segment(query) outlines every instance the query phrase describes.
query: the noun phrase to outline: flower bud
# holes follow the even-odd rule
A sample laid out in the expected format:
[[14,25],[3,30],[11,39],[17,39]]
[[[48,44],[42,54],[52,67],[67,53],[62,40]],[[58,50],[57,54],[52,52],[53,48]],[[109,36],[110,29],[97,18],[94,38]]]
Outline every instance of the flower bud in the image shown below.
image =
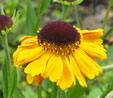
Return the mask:
[[5,30],[8,28],[9,28],[13,25],[13,21],[12,20],[9,16],[5,15],[0,15],[0,31]]
[[80,5],[78,4],[82,3],[83,0],[52,0],[55,2],[60,3],[64,5]]

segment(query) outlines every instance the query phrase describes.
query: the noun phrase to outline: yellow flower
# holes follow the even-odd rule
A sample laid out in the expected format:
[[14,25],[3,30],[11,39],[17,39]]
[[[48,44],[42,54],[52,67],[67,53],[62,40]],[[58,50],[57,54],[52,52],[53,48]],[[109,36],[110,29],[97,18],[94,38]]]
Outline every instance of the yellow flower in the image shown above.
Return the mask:
[[27,75],[27,80],[29,84],[33,83],[37,85],[40,85],[43,79],[48,78],[53,82],[57,82],[55,83],[63,90],[72,86],[76,85],[76,80],[78,80],[80,85],[83,87],[87,87],[87,84],[85,78],[86,77],[89,79],[94,79],[96,75],[97,76],[102,72],[102,68],[100,67],[96,61],[96,57],[102,60],[106,59],[106,51],[103,47],[102,43],[103,41],[99,38],[103,35],[103,31],[102,29],[92,30],[81,30],[75,26],[71,26],[71,25],[64,22],[58,21],[47,24],[44,28],[40,29],[38,36],[24,36],[24,37],[20,39],[21,45],[19,45],[17,49],[14,53],[13,55],[14,59],[14,65],[17,67],[22,67],[22,65],[27,63],[28,64],[25,68],[24,71]]

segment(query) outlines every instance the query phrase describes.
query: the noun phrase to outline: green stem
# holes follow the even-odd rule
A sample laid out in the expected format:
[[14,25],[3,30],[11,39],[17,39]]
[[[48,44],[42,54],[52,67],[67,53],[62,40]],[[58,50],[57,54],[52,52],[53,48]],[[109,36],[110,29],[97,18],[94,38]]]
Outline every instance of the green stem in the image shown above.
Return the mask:
[[101,98],[105,98],[105,97],[113,88],[113,83],[110,83],[112,84],[108,86],[108,87],[103,93],[100,97]]
[[42,88],[41,85],[37,87],[37,90],[38,98],[42,98],[41,93]]
[[77,6],[75,6],[75,17],[77,24],[77,25],[80,29],[80,24],[79,17],[78,13]]
[[7,63],[6,65],[6,59],[5,59],[3,64],[2,65],[2,81],[3,93],[3,98],[7,98],[8,94],[8,85],[9,81],[8,76],[8,68],[6,67]]
[[65,92],[66,91],[64,91],[59,88],[58,89],[58,98],[67,98]]
[[68,6],[67,5],[63,5],[63,10],[62,17],[62,21],[65,21],[68,8]]
[[52,93],[51,98],[57,98],[57,88],[56,83],[53,83],[52,86]]
[[107,11],[105,17],[101,28],[104,29],[107,22],[109,13],[111,9],[113,2],[113,0],[110,0],[109,4],[108,5]]
[[8,44],[7,38],[7,34],[3,34],[5,35],[1,35],[2,42],[5,50],[6,60],[8,67],[7,65],[8,71],[9,78],[10,76],[11,64],[10,56]]
[[102,40],[104,40],[113,32],[113,28],[110,28],[112,29],[108,29],[110,30],[105,34],[104,35],[102,38]]
[[[1,34],[1,31],[0,33],[0,37],[1,37],[4,48],[6,57],[6,64],[3,65],[3,70],[2,68],[3,74],[3,87],[4,93],[3,91],[5,98],[7,98],[7,95],[9,94],[6,94],[10,92],[8,92],[9,90],[9,85],[10,86],[9,82],[10,78],[11,64],[10,56],[9,51],[8,43],[7,38],[7,34],[3,34],[5,35]],[[7,86],[4,86],[4,82],[5,83]],[[6,88],[4,87],[8,87]],[[8,89],[7,91],[6,89],[7,89]],[[5,63],[5,62],[4,61],[4,63]]]

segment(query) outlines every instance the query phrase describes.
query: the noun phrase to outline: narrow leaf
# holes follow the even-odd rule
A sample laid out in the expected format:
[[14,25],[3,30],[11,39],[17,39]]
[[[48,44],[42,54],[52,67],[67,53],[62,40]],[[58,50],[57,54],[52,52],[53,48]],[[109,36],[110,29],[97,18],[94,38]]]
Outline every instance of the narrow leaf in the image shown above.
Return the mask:
[[109,29],[109,31],[101,38],[104,40],[113,32],[113,28]]
[[8,75],[7,71],[8,73],[7,69],[8,71],[6,61],[5,59],[4,62],[2,69],[3,81],[2,80],[3,90],[3,94],[4,98],[7,98],[8,94]]
[[13,67],[12,70],[9,83],[10,83],[9,88],[9,92],[8,96],[11,97],[12,96],[17,84],[17,72],[15,67]]
[[40,10],[42,16],[46,11],[48,8],[50,4],[51,0],[42,0],[42,5],[41,3],[42,7],[41,5],[41,12]]
[[34,28],[36,24],[36,15],[33,7],[32,4],[31,0],[27,0],[27,7],[26,20],[26,30],[28,34],[29,35],[33,35]]
[[23,94],[19,88],[16,88],[13,95],[13,98],[25,98]]
[[85,90],[85,88],[83,88],[79,85],[78,81],[76,85],[76,86],[73,87],[68,89],[67,94],[67,98],[77,98],[83,95],[83,94]]

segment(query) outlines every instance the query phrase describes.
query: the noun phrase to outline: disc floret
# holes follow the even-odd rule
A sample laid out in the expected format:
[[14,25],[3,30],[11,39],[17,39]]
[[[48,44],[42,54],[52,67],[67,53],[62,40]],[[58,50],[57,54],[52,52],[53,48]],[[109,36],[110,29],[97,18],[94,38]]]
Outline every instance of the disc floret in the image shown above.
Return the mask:
[[39,45],[44,47],[45,50],[50,51],[56,54],[63,55],[67,55],[71,53],[77,48],[79,47],[80,41],[80,35],[79,33],[74,27],[67,23],[66,22],[56,21],[57,22],[53,22],[48,24],[43,28],[39,31],[38,40]]

